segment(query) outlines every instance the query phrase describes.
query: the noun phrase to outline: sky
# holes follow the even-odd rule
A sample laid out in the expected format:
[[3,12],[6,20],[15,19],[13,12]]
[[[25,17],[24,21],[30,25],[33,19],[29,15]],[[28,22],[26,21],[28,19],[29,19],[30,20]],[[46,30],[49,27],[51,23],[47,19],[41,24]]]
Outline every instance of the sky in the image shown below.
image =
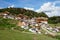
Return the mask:
[[60,16],[60,0],[0,0],[0,10],[1,8],[5,8],[9,7],[7,8],[12,7],[16,7],[23,8],[31,10],[38,12],[38,13],[43,11],[44,12],[50,17],[53,16]]

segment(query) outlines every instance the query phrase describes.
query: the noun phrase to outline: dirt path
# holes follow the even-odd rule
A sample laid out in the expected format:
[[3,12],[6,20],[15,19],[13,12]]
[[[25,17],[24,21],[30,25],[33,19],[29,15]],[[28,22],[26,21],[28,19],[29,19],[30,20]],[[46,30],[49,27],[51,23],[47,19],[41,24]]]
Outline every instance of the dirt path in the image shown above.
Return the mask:
[[40,25],[42,26],[40,27],[50,35],[52,36],[56,36],[56,33],[55,33],[48,31],[45,27],[47,26],[43,26],[46,24],[42,24],[44,25]]

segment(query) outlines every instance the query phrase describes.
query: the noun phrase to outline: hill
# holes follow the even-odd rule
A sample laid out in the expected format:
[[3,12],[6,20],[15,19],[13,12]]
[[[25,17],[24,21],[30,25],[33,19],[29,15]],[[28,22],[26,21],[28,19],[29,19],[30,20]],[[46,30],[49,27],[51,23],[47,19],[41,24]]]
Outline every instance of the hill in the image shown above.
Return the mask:
[[0,12],[3,12],[8,11],[10,14],[15,15],[21,14],[26,15],[30,17],[48,17],[44,12],[38,13],[34,11],[30,10],[27,10],[23,8],[3,8],[5,9],[0,9]]
[[56,23],[60,23],[60,16],[52,16],[54,17],[50,17],[48,20],[48,22],[54,24],[52,23],[58,24]]

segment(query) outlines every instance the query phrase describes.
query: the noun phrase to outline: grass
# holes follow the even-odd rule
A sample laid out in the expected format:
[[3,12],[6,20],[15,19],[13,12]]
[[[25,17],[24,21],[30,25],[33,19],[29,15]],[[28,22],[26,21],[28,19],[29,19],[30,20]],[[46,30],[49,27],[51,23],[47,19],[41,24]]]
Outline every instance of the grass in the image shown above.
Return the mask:
[[3,29],[7,28],[11,29],[11,27],[16,27],[17,23],[17,20],[9,19],[0,18],[0,29]]
[[59,40],[46,35],[42,35],[41,33],[41,35],[37,34],[31,34],[23,33],[19,31],[7,30],[0,30],[0,40]]
[[58,24],[48,24],[52,27],[60,27],[60,23],[56,23]]

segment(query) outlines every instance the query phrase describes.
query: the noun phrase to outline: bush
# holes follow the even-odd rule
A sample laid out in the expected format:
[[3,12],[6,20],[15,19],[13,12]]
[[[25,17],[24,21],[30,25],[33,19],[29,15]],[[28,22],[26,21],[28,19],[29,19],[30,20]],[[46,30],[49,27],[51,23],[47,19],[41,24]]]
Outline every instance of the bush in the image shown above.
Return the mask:
[[60,35],[57,35],[55,38],[59,40],[60,40]]
[[6,28],[11,29],[11,27],[16,27],[16,24],[15,21],[13,25],[13,20],[12,19],[8,19],[0,18],[0,29],[5,29]]
[[14,26],[14,30],[24,31],[24,29],[19,26],[15,27]]

